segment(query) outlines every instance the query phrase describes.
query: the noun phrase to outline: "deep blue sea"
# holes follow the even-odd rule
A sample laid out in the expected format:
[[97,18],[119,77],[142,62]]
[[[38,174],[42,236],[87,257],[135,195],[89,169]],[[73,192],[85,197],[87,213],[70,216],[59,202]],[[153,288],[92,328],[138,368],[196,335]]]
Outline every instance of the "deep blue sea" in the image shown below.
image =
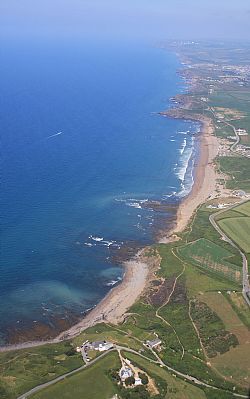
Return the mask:
[[65,322],[73,323],[72,315],[78,317],[96,304],[121,277],[123,272],[117,255],[124,246],[148,244],[153,241],[156,227],[155,222],[159,216],[153,209],[143,207],[144,200],[178,201],[179,197],[186,194],[191,187],[194,140],[194,134],[198,128],[194,123],[164,118],[156,114],[170,106],[170,97],[185,90],[184,84],[176,72],[181,66],[175,55],[159,48],[133,43],[114,44],[79,41],[77,42],[24,42],[10,41],[1,45],[0,79],[1,173],[1,252],[0,279],[0,334],[2,343],[15,341],[14,335],[24,330],[35,328],[36,323],[56,330],[60,319]]

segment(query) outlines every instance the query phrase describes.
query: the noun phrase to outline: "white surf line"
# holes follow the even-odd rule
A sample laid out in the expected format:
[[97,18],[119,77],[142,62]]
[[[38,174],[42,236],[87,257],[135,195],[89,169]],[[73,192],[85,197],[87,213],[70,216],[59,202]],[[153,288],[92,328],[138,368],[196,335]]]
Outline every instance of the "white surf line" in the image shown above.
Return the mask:
[[61,131],[59,132],[54,134],[47,137],[47,139],[60,135],[64,132]]

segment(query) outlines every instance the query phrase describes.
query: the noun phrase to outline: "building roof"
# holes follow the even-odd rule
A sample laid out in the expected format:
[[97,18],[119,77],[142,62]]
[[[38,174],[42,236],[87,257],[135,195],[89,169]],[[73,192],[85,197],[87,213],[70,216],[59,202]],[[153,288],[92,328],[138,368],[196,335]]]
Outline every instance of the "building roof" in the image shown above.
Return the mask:
[[94,341],[96,342],[92,342],[92,347],[96,349],[100,349],[99,348],[106,345],[106,341]]
[[106,344],[106,341],[96,341],[92,342],[93,347],[95,344],[95,346],[99,345],[103,345]]
[[96,350],[106,350],[110,349],[115,345],[111,342],[103,341],[94,341],[96,342],[92,342],[91,346]]
[[161,340],[158,338],[154,339],[156,340],[150,340],[152,341],[148,340],[146,341],[147,343],[150,347],[154,347],[159,345],[161,344]]
[[121,368],[119,373],[122,380],[124,380],[129,377],[133,376],[133,374],[132,370],[128,367],[125,367]]

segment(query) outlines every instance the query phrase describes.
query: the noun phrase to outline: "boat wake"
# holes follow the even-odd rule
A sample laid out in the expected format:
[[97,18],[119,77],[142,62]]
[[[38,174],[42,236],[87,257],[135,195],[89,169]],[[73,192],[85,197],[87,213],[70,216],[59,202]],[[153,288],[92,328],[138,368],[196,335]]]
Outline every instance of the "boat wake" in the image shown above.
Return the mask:
[[59,132],[58,132],[47,137],[47,139],[49,139],[60,135],[64,133],[61,131]]

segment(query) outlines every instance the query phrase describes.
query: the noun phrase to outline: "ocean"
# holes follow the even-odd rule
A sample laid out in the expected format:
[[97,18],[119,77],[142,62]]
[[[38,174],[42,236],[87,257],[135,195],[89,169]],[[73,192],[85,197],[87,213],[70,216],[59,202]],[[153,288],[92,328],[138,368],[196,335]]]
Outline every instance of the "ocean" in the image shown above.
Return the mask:
[[[171,106],[170,97],[185,91],[185,85],[176,72],[182,66],[174,54],[156,47],[133,43],[86,42],[14,41],[2,43],[0,71],[1,89],[0,96],[1,140],[1,254],[0,277],[0,344],[11,343],[29,339],[46,338],[70,326],[101,300],[110,289],[123,278],[122,259],[139,247],[154,242],[157,229],[173,220],[174,205],[191,190],[196,135],[200,127],[195,123],[165,118],[157,114]],[[160,212],[153,205],[159,200],[170,207]]]

